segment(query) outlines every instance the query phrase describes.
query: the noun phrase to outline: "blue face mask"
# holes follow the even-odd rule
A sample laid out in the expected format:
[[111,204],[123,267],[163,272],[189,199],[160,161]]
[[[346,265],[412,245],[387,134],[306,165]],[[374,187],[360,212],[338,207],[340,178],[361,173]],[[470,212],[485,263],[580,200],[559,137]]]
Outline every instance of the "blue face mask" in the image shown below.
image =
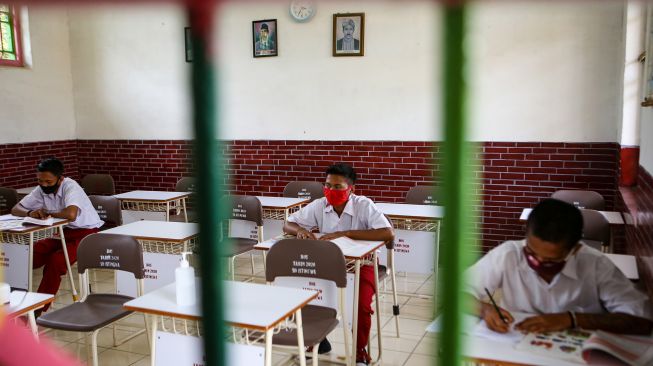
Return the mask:
[[58,182],[54,185],[50,186],[44,186],[40,185],[40,187],[43,193],[46,194],[55,194],[60,185],[59,181],[56,181]]

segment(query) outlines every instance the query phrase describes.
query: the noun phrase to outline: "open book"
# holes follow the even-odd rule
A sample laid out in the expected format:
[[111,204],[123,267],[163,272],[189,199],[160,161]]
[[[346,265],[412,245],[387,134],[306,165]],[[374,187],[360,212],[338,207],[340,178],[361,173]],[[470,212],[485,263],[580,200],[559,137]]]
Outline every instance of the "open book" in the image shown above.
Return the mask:
[[638,366],[653,365],[653,338],[647,337],[615,334],[602,331],[596,331],[590,338],[586,340],[582,348],[582,356],[585,361],[590,364],[618,364],[617,360],[621,361],[625,364]]
[[55,219],[51,217],[46,218],[48,219],[43,219],[43,220],[30,217],[26,217],[23,219],[23,223],[27,223],[36,225],[45,226],[49,226],[53,225],[55,221],[54,222]]

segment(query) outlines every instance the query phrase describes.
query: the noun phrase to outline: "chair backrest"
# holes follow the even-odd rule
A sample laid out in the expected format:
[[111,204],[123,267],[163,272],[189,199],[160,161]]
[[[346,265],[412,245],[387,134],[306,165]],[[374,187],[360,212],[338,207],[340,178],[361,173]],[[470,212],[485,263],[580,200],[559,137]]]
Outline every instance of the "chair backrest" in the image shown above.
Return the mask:
[[107,174],[88,174],[82,179],[81,184],[87,195],[115,195],[115,185],[114,180],[111,175]]
[[409,204],[430,205],[440,205],[439,188],[434,186],[417,186],[410,188],[406,196],[405,203]]
[[583,217],[583,241],[587,244],[600,250],[601,249],[601,245],[606,246],[610,244],[610,225],[607,219],[602,214],[595,210],[581,209],[581,213]]
[[263,226],[263,215],[261,203],[258,198],[254,196],[236,195],[224,195],[220,201],[220,207],[226,207],[228,211],[223,219],[238,220],[248,221],[256,223],[257,226]]
[[80,243],[77,252],[78,273],[82,274],[88,269],[101,269],[120,270],[132,273],[136,279],[144,279],[144,264],[142,250],[140,243],[134,237],[125,235],[96,233],[86,236]]
[[18,197],[16,189],[4,187],[0,187],[0,215],[2,215],[10,213],[12,208],[18,203]]
[[122,225],[122,212],[120,202],[117,198],[110,196],[90,195],[89,198],[92,204],[99,216],[105,223],[104,228],[110,228]]
[[344,256],[340,248],[335,244],[329,241],[294,239],[283,239],[273,245],[270,249],[266,257],[266,281],[272,282],[278,277],[305,277],[322,279],[334,282],[338,288],[345,288],[347,284],[346,271],[346,264]]
[[178,192],[196,192],[196,178],[192,177],[182,177],[176,184],[175,191]]
[[600,211],[605,209],[605,200],[600,194],[594,191],[582,190],[558,190],[551,195],[552,198],[572,204],[577,207],[583,209],[598,210]]
[[312,202],[313,200],[318,199],[324,197],[323,187],[322,183],[313,181],[295,181],[287,184],[284,189],[283,193],[283,197],[298,198],[303,198],[308,199]]

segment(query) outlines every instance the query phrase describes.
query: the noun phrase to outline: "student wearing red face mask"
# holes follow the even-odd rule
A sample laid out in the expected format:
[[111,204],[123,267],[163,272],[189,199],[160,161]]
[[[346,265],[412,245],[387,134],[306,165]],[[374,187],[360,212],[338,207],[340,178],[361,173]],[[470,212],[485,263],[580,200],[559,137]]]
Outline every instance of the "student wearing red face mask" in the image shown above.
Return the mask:
[[[468,270],[468,291],[474,298],[477,314],[483,318],[490,329],[502,333],[509,331],[515,321],[510,312],[537,314],[514,325],[517,330],[528,332],[546,332],[577,328],[589,330],[603,330],[616,333],[650,334],[652,329],[650,302],[646,296],[635,289],[633,285],[611,261],[599,251],[581,243],[583,220],[580,211],[571,204],[552,199],[545,199],[535,207],[528,218],[526,239],[504,243],[489,252]],[[500,289],[502,293],[500,308],[505,322],[490,303],[483,301],[486,287],[491,293]]]
[[[295,235],[300,239],[316,239],[311,230],[316,229],[321,233],[325,233],[319,240],[330,240],[345,236],[357,240],[389,241],[394,239],[394,235],[391,225],[382,213],[369,198],[353,194],[356,174],[351,166],[342,163],[330,166],[326,171],[326,180],[324,184],[324,193],[325,197],[314,201],[297,212],[289,216],[284,225],[284,233]],[[370,358],[365,349],[367,344],[371,327],[371,316],[373,312],[371,305],[373,296],[375,292],[374,277],[374,266],[361,266],[360,279],[358,316],[357,353],[356,357],[358,365],[365,365],[370,362]],[[318,352],[323,353],[330,351],[331,347],[326,338],[320,345]]]

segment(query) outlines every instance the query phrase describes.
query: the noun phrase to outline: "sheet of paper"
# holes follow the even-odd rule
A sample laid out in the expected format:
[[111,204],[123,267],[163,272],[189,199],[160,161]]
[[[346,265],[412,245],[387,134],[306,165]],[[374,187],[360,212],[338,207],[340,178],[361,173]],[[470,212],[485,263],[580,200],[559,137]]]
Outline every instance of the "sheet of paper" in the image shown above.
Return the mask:
[[0,221],[0,230],[5,230],[22,229],[23,227],[22,223],[22,219],[18,220],[6,221]]
[[347,250],[355,248],[358,244],[353,240],[347,237],[340,237],[329,241],[337,245],[343,252],[344,254]]
[[6,221],[17,220],[21,220],[24,218],[22,217],[16,216],[9,214],[5,214],[7,215],[1,215],[0,217],[0,221]]
[[[478,317],[464,313],[463,318],[463,324],[465,333],[469,334],[476,326],[480,321]],[[434,321],[427,326],[426,331],[432,333],[437,333],[441,332],[442,328],[442,316],[438,316]]]
[[510,331],[506,333],[498,333],[488,328],[485,321],[480,321],[474,328],[470,334],[476,336],[506,343],[515,344],[519,343],[525,336],[525,334],[515,329],[514,326],[527,318],[533,316],[533,314],[520,313],[516,312],[510,312],[515,321],[511,325]]

